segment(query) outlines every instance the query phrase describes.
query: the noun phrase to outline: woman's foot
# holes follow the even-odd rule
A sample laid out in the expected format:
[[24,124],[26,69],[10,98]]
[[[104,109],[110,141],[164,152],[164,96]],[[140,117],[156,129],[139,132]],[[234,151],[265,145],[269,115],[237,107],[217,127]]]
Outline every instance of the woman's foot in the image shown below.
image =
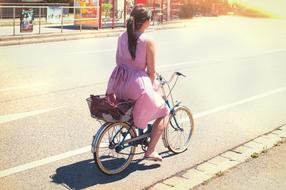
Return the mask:
[[156,152],[155,151],[150,154],[145,153],[144,158],[144,159],[154,161],[158,161],[162,162],[163,158]]

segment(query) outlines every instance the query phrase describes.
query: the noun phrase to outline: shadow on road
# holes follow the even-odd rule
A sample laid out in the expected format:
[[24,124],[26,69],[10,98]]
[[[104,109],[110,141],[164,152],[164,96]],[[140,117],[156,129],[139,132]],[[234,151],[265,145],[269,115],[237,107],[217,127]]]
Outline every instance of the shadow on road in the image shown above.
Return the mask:
[[117,175],[111,176],[106,175],[99,171],[95,164],[93,159],[88,159],[90,160],[86,160],[74,163],[70,165],[64,166],[56,169],[56,173],[50,177],[52,179],[51,183],[61,184],[67,188],[74,189],[82,189],[90,187],[99,184],[105,184],[120,180],[126,177],[131,173],[140,170],[145,170],[154,169],[160,167],[160,164],[145,165],[144,163],[140,163],[143,159],[138,160],[134,160],[128,168],[123,172]]

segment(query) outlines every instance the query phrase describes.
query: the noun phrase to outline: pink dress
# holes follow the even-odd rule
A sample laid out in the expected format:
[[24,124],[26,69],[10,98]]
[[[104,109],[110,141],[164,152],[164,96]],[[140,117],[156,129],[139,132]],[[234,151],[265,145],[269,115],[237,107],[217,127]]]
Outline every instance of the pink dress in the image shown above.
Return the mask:
[[113,71],[108,82],[107,93],[110,94],[114,93],[118,98],[127,99],[131,99],[136,101],[133,111],[133,118],[135,126],[142,129],[146,127],[149,122],[158,118],[168,115],[169,110],[160,94],[153,89],[153,86],[149,77],[146,70],[147,63],[146,62],[147,48],[146,35],[143,33],[138,33],[138,39],[137,43],[136,56],[135,60],[133,60],[129,52],[128,47],[128,39],[127,32],[125,32],[120,35],[118,39],[118,43],[116,55],[116,66]]

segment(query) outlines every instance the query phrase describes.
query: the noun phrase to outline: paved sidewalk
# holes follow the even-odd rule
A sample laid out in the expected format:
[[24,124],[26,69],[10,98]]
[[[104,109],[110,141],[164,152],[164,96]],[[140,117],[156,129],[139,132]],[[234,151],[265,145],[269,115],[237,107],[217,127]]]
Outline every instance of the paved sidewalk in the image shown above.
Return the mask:
[[[61,29],[58,27],[46,26],[41,27],[42,34],[37,34],[38,27],[35,27],[34,33],[30,34],[29,33],[25,34],[20,34],[15,36],[7,34],[14,28],[8,27],[0,27],[0,46],[17,45],[23,44],[38,43],[69,40],[85,39],[90,38],[103,37],[118,36],[121,32],[127,30],[123,27],[115,27],[114,29],[108,28],[104,28],[99,30],[95,29],[90,29],[81,31],[77,30],[72,31],[66,30],[62,33],[60,33]],[[160,30],[186,27],[196,19],[183,19],[181,20],[176,20],[170,21],[160,24],[151,25],[147,31]]]
[[237,167],[226,172],[222,176],[209,181],[198,187],[194,190],[255,190],[286,190],[286,143],[284,143],[274,147],[265,153],[259,155],[259,157],[242,164]]
[[[156,190],[186,190],[190,189],[207,190],[251,190],[255,189],[262,190],[286,190],[286,164],[285,160],[286,156],[286,145],[285,141],[286,137],[286,124],[268,133],[260,136],[252,140],[232,149],[218,155],[189,169],[182,171],[171,177],[155,184],[147,189]],[[269,150],[273,147],[275,147],[273,150]],[[280,145],[282,147],[275,148]],[[259,158],[256,160],[252,159]]]

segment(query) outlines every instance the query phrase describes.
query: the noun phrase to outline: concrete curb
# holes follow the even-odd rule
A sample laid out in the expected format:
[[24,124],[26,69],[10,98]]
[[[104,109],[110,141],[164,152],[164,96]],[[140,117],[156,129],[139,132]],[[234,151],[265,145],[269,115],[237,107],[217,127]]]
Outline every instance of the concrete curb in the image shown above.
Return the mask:
[[286,137],[286,125],[283,125],[270,132],[259,136],[254,139],[220,154],[196,166],[180,172],[170,177],[151,186],[146,188],[150,190],[179,190],[192,189],[197,186],[202,184],[215,177],[219,177],[226,171],[248,160],[257,156],[257,154],[262,153],[280,143],[285,141]]
[[[74,33],[52,33],[38,34],[19,36],[5,36],[0,38],[0,46],[22,45],[23,44],[41,43],[52,42],[60,41],[73,40],[86,39],[102,37],[112,37],[117,36],[122,32],[126,30],[125,28],[117,28],[113,29],[103,29],[95,31],[86,31]],[[147,31],[148,32],[159,30],[165,30],[169,29],[182,28],[187,26],[185,25],[182,20],[181,22],[173,22],[155,26],[151,26]]]

